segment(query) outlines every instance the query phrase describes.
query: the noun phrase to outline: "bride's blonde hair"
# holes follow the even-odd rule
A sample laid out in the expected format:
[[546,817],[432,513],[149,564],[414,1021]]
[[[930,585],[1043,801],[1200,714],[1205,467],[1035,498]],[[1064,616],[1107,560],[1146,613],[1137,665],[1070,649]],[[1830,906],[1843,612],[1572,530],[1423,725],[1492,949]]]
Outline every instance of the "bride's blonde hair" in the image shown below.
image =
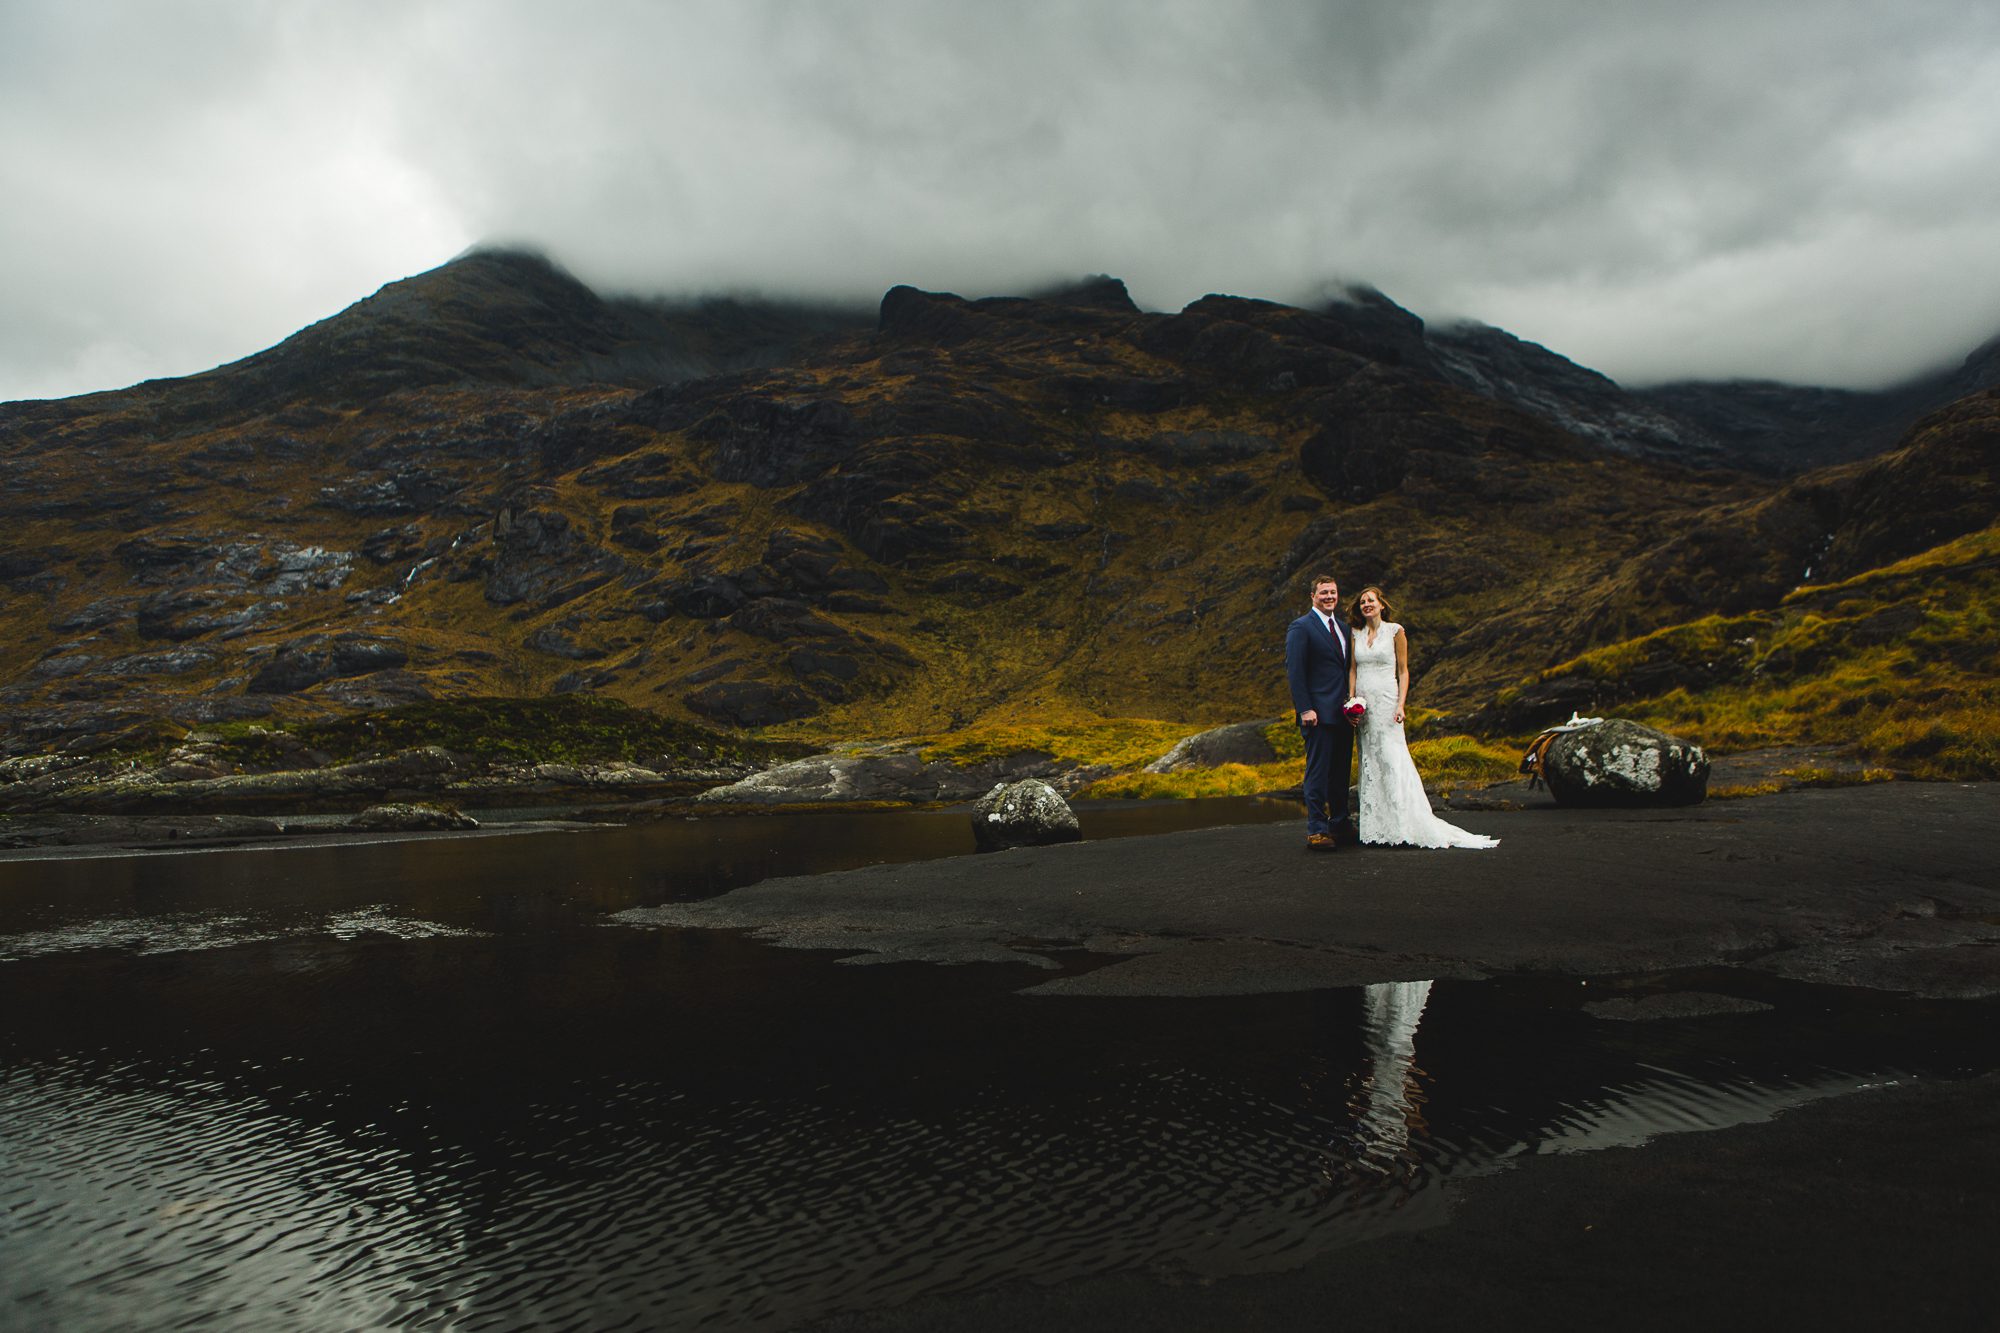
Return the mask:
[[1359,604],[1363,596],[1372,591],[1376,595],[1381,605],[1381,619],[1385,622],[1391,621],[1395,611],[1379,585],[1367,585],[1356,594],[1350,606],[1348,617],[1352,626],[1359,628],[1366,625],[1366,617],[1360,612]]

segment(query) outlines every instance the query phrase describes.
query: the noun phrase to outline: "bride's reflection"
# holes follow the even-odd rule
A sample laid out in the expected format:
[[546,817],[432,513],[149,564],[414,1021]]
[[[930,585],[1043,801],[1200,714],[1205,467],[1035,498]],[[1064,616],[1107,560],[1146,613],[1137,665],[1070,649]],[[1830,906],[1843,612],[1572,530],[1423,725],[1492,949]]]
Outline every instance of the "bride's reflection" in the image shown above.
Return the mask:
[[1416,1076],[1422,1072],[1415,1066],[1415,1038],[1433,983],[1427,980],[1376,984],[1365,987],[1363,1029],[1367,1052],[1367,1069],[1349,1103],[1355,1118],[1353,1166],[1386,1175],[1407,1164],[1411,1133],[1425,1129],[1422,1109],[1425,1098]]

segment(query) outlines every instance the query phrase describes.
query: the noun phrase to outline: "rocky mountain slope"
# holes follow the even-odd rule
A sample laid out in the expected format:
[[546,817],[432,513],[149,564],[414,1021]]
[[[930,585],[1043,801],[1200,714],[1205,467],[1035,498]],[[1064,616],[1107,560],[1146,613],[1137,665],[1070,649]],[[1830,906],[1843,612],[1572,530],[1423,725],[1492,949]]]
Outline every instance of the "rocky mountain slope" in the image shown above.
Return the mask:
[[1993,521],[1991,394],[1968,399],[1884,457],[1771,482],[1722,464],[1759,463],[1755,445],[1496,332],[1436,334],[1377,294],[1358,291],[1317,311],[1216,295],[1171,315],[1140,312],[1110,278],[1029,299],[967,299],[897,287],[864,325],[849,312],[730,303],[674,307],[605,301],[541,259],[490,252],[405,281],[257,356],[200,376],[70,400],[0,406],[0,696],[7,753],[25,754],[233,720],[346,715],[426,700],[592,693],[691,723],[819,741],[1116,718],[1226,721],[1283,711],[1280,638],[1311,570],[1388,587],[1415,642],[1419,702],[1497,725],[1493,697],[1581,654],[1696,617],[1773,606],[1801,582],[1901,560]]
[[1630,390],[1545,348],[1484,325],[1459,325],[1425,333],[1426,343],[1439,374],[1450,381],[1537,413],[1613,451],[1701,467],[1724,467],[1775,475],[1788,475],[1869,456],[1894,446],[1913,422],[1968,395],[2000,385],[2000,338],[1971,353],[1957,369],[1928,375],[1888,390],[1869,392],[1783,384],[1769,381],[1679,382]]

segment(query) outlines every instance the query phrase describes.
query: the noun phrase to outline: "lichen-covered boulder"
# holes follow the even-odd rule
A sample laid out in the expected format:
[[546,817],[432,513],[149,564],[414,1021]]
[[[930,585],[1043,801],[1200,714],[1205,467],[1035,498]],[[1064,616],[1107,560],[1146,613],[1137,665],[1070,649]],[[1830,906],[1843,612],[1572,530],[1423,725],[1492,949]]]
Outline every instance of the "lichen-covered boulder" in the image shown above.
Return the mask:
[[477,820],[449,806],[433,804],[386,804],[374,806],[352,817],[344,827],[351,830],[385,832],[412,832],[474,829],[478,827]]
[[1080,826],[1073,810],[1053,787],[1037,779],[998,784],[974,805],[971,822],[978,851],[995,851],[1024,846],[1035,846],[1081,840]]
[[1551,794],[1559,804],[1577,806],[1692,805],[1704,800],[1711,766],[1701,746],[1625,719],[1608,719],[1597,724],[1558,734],[1550,744],[1541,769]]

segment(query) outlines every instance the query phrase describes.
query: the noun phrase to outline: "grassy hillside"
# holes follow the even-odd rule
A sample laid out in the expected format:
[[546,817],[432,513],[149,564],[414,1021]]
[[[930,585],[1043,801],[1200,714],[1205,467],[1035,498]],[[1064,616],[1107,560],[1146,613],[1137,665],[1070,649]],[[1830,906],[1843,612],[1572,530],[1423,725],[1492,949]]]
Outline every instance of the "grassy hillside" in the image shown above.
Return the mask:
[[[1838,582],[1801,586],[1770,610],[1733,617],[1708,617],[1584,654],[1542,673],[1538,683],[1585,681],[1626,715],[1726,751],[1778,744],[1836,744],[1885,769],[1920,778],[2000,779],[2000,544],[2000,528],[1990,526],[1912,557]],[[1698,684],[1662,690],[1632,682],[1654,679],[1663,662]]]
[[[626,373],[720,345],[677,316],[673,342],[540,267],[520,280],[492,264],[426,275],[253,360],[190,380],[0,412],[0,692],[7,752],[141,742],[177,727],[331,720],[457,700],[597,696],[661,719],[791,743],[906,738],[967,758],[1025,747],[1118,764],[1142,762],[1193,728],[1284,712],[1281,639],[1312,570],[1389,587],[1414,644],[1415,704],[1442,715],[1434,730],[1510,738],[1600,696],[1725,745],[1811,735],[1866,742],[1911,772],[1974,772],[1992,655],[1972,592],[1976,556],[1931,576],[1909,562],[1993,522],[1994,395],[1976,396],[1926,424],[1894,455],[1781,483],[1624,458],[1525,412],[1426,378],[1328,313],[1213,296],[1174,316],[1140,313],[1109,280],[1046,300],[974,300],[896,289],[873,332],[733,320],[732,367],[642,390]],[[1856,705],[1836,695],[1895,690],[1897,653],[1929,695],[1919,724],[1894,699]],[[1870,653],[1838,646],[1880,622],[1902,628]],[[487,375],[492,347],[516,349]]]

